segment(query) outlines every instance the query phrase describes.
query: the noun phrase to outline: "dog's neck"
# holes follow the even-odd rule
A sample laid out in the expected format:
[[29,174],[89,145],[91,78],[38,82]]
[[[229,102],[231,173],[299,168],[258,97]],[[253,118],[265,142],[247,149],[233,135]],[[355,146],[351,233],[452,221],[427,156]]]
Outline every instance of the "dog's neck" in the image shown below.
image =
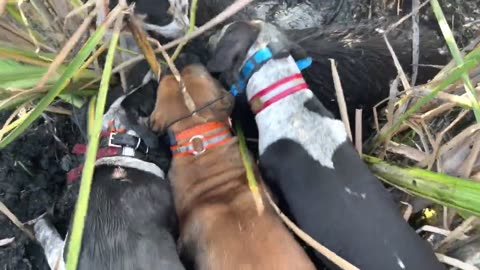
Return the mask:
[[[316,160],[324,166],[330,168],[334,168],[333,156],[338,147],[346,141],[347,137],[345,128],[342,122],[333,118],[332,116],[318,100],[306,84],[302,85],[303,78],[297,65],[292,56],[270,60],[259,69],[250,79],[247,85],[247,96],[254,111],[258,104],[253,103],[255,97],[261,96],[267,90],[271,92],[270,97],[267,93],[261,102],[264,108],[255,114],[259,132],[259,153],[261,154],[272,144],[282,139],[289,139],[298,143]],[[287,78],[299,78],[297,81],[283,87],[275,87]],[[293,92],[284,91],[289,88],[296,86],[300,86]],[[265,101],[270,99],[270,104],[265,108]],[[277,88],[276,93],[272,92],[271,88]],[[272,99],[272,95],[277,95],[277,99]],[[278,96],[281,91],[284,95]]]
[[[276,102],[280,100],[271,99],[276,95],[286,94],[285,91],[292,87],[305,82],[301,73],[301,72],[292,56],[287,56],[289,57],[278,59],[273,59],[264,64],[260,70],[253,74],[248,82],[246,90],[247,92],[247,97],[249,101],[263,92],[264,94],[260,99],[264,102],[269,102],[267,101]],[[305,87],[296,90],[305,91],[309,91],[305,83]],[[265,89],[271,89],[269,93],[265,93]],[[281,97],[283,98],[289,98],[289,95]],[[278,85],[277,89],[272,89],[276,85]],[[292,80],[288,78],[297,78]]]

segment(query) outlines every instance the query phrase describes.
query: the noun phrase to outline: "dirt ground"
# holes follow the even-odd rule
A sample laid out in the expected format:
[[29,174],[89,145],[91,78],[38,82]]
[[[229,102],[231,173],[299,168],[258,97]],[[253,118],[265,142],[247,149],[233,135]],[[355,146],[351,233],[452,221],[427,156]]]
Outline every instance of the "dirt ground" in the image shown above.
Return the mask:
[[[75,158],[69,154],[74,144],[81,141],[81,133],[69,117],[48,114],[50,115],[39,119],[25,135],[0,152],[0,199],[22,222],[26,222],[37,217],[46,211],[50,211],[55,216],[55,224],[59,229],[61,234],[65,234],[78,187],[78,182],[71,186],[66,186],[66,174],[75,162]],[[4,247],[0,247],[0,267],[5,270],[49,269],[40,247],[12,224],[6,217],[0,214],[0,239],[15,237],[14,242]],[[480,3],[476,0],[443,0],[448,4],[443,4],[447,17],[456,32],[461,45],[465,45],[468,40],[477,35],[480,27]],[[396,5],[389,0],[373,0],[372,9],[368,0],[355,1],[351,0],[312,0],[315,4],[329,2],[337,4],[342,3],[338,13],[334,18],[333,23],[347,23],[367,19],[371,9],[372,17],[396,14]],[[8,118],[9,113],[0,113],[0,125]],[[424,13],[427,18],[433,18],[429,6]],[[334,11],[335,4],[324,5]]]
[[[72,195],[70,202],[64,202],[63,197],[66,192],[66,173],[73,164],[69,152],[73,145],[80,139],[79,132],[75,125],[66,117],[52,115],[37,121],[25,135],[0,152],[0,200],[23,222],[34,219],[46,211],[52,211],[55,205],[55,212],[56,222],[60,229],[65,233],[65,224],[69,217],[74,200]],[[15,237],[15,241],[10,245],[0,248],[0,264],[3,269],[13,270],[34,269],[49,269],[43,257],[43,252],[39,246],[18,229],[4,216],[0,214],[0,239]],[[3,113],[0,117],[0,122],[4,123],[9,114]]]

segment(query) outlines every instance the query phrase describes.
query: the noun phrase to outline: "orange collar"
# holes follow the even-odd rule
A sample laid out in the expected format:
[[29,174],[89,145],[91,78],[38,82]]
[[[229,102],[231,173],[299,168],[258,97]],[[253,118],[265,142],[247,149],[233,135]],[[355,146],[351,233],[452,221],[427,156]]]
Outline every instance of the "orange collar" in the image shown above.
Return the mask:
[[198,155],[204,153],[208,149],[228,142],[232,137],[230,132],[230,128],[227,124],[219,122],[208,122],[185,130],[171,137],[171,149],[174,157],[190,155]]

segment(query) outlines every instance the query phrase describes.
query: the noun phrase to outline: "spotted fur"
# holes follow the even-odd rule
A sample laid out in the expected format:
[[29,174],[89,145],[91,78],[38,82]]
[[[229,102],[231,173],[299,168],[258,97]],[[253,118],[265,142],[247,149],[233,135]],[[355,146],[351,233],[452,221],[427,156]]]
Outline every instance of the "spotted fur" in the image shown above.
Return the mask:
[[[312,157],[326,167],[334,169],[334,165],[332,159],[334,153],[338,147],[346,141],[347,137],[344,125],[341,121],[332,118],[328,115],[321,115],[308,109],[303,105],[308,101],[315,97],[311,90],[307,89],[280,100],[255,116],[259,131],[259,153],[262,154],[268,146],[282,139],[289,139],[298,143],[304,147]],[[253,75],[249,82],[247,89],[247,94],[248,98],[275,82],[290,75],[300,72],[292,57],[287,57],[289,58],[270,61],[260,71]]]

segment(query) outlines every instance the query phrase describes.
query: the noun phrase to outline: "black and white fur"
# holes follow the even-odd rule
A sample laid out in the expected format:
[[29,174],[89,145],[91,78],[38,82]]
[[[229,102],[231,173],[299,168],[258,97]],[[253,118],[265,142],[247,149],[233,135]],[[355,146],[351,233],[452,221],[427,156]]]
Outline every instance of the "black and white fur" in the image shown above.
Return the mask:
[[[104,116],[103,126],[106,130],[109,120],[115,120],[115,128],[127,128],[130,134],[135,135],[141,134],[152,148],[151,152],[158,152],[160,159],[153,161],[146,161],[127,156],[107,157],[97,160],[93,180],[83,237],[82,247],[77,270],[110,269],[115,270],[148,269],[181,270],[185,269],[178,256],[176,247],[177,227],[172,196],[169,183],[165,178],[165,170],[168,165],[170,152],[168,147],[159,146],[155,139],[146,139],[151,135],[134,127],[140,125],[130,120],[142,116],[141,107],[133,107],[132,100],[138,100],[142,91],[136,91],[128,95],[121,95],[112,102]],[[51,269],[65,269],[65,262],[69,237],[65,242],[47,218],[42,218],[34,226],[35,236],[44,249],[47,260]],[[131,115],[132,110],[138,111],[136,115]],[[142,87],[148,86],[148,80],[146,80]]]
[[[270,186],[279,191],[296,223],[308,234],[359,268],[371,270],[436,269],[444,269],[427,243],[421,240],[403,219],[388,193],[362,161],[347,138],[346,131],[341,121],[334,119],[332,115],[315,96],[311,90],[307,89],[289,96],[273,104],[255,116],[259,131],[259,143],[260,165],[263,174]],[[262,22],[240,22],[231,25],[213,45],[217,49],[209,66],[212,70],[228,72],[228,66],[241,66],[235,61],[242,63],[262,47],[272,41],[282,41],[288,43],[288,39],[273,26]],[[300,72],[293,57],[291,55],[271,60],[251,77],[246,90],[249,97],[275,82],[290,75]],[[229,48],[228,44],[222,44],[222,40],[231,41],[246,35],[256,34],[256,41],[245,48]],[[325,260],[330,269],[338,269]],[[221,56],[222,62],[215,58]]]
[[[185,34],[189,26],[189,19],[188,15],[189,11],[189,0],[148,0],[146,1],[142,0],[126,0],[127,4],[131,4],[134,3],[134,14],[141,18],[143,22],[144,30],[151,31],[166,38],[172,39],[177,38]],[[108,2],[110,11],[118,4],[118,0],[109,0]],[[101,17],[105,17],[104,13]]]
[[[340,119],[340,114],[332,74],[330,59],[335,59],[342,85],[352,132],[355,130],[355,109],[362,109],[363,126],[362,131],[363,138],[369,138],[373,131],[373,108],[389,96],[390,83],[397,77],[397,71],[389,51],[383,39],[381,31],[392,20],[386,19],[376,21],[352,26],[334,26],[322,29],[317,27],[300,30],[289,30],[284,32],[287,38],[297,43],[291,45],[297,61],[300,57],[310,56],[313,61],[310,67],[302,71],[303,76],[315,95],[322,103],[336,118]],[[441,65],[446,63],[447,57],[438,50],[443,44],[434,31],[425,25],[421,25],[422,33],[420,51],[420,63],[426,66],[419,67],[418,83],[425,83],[439,71],[432,65]],[[411,37],[408,29],[396,28],[388,36],[403,69],[408,74],[412,72],[412,60]],[[234,112],[234,118],[242,122],[247,137],[255,138],[259,135],[253,122],[253,115],[249,110],[247,101],[243,96],[236,99],[237,105]],[[235,50],[241,47],[252,38],[245,32],[238,32],[239,37],[233,37],[234,43],[225,46]],[[227,89],[236,79],[236,73],[231,71],[220,76]],[[224,62],[227,66],[231,61],[226,54]],[[211,41],[215,40],[216,36],[212,36]]]

